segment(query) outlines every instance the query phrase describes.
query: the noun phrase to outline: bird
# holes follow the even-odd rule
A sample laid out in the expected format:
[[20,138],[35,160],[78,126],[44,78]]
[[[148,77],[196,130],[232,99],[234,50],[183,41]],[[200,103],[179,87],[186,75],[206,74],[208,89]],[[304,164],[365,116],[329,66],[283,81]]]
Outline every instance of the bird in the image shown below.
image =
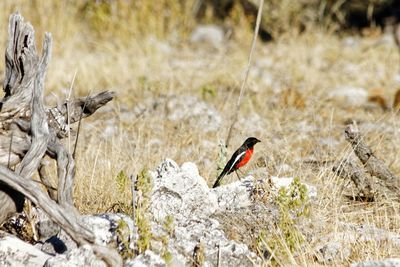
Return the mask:
[[213,186],[213,188],[220,186],[221,181],[224,176],[229,174],[235,171],[238,176],[239,178],[239,176],[236,171],[240,168],[248,163],[252,156],[254,149],[254,145],[262,141],[254,137],[250,137],[245,140],[245,141],[233,154],[230,159],[225,166],[223,170],[217,179]]

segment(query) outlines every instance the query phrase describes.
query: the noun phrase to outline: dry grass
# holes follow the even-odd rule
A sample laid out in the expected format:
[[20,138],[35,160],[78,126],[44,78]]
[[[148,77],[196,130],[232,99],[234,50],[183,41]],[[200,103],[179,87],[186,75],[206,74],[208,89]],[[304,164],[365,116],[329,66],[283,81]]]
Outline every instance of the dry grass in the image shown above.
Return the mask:
[[[218,142],[226,137],[231,112],[236,102],[251,40],[251,32],[242,27],[223,49],[215,50],[193,46],[185,40],[193,22],[185,16],[179,18],[184,25],[174,32],[172,22],[161,22],[150,15],[149,27],[112,20],[107,32],[120,27],[120,32],[111,37],[107,33],[100,35],[88,22],[89,18],[77,15],[78,7],[66,1],[61,2],[39,1],[1,1],[0,8],[4,11],[0,21],[0,55],[5,52],[7,15],[18,9],[32,23],[41,37],[44,30],[53,32],[55,48],[47,77],[48,102],[56,101],[50,95],[66,96],[75,72],[74,95],[83,95],[104,89],[116,90],[118,97],[106,110],[86,122],[78,147],[75,198],[77,207],[84,213],[104,212],[118,202],[124,211],[130,204],[129,185],[121,192],[118,188],[117,175],[122,169],[128,174],[136,174],[146,166],[153,170],[166,156],[180,163],[191,161],[198,163],[201,175],[212,183],[217,173]],[[318,198],[312,208],[316,234],[322,236],[336,231],[341,222],[372,225],[399,233],[400,225],[399,204],[386,201],[365,204],[342,198],[342,190],[346,183],[331,173],[330,166],[313,167],[304,163],[305,159],[332,160],[349,157],[351,152],[343,137],[344,120],[356,119],[372,126],[364,134],[378,156],[384,159],[395,173],[400,173],[400,159],[396,156],[399,150],[398,115],[378,108],[353,107],[328,99],[329,90],[342,85],[362,87],[375,92],[377,87],[390,102],[399,85],[394,78],[398,72],[399,55],[393,42],[379,43],[381,36],[359,38],[357,46],[345,46],[340,38],[314,28],[300,35],[287,33],[282,35],[273,43],[257,45],[255,67],[251,73],[239,120],[247,120],[257,114],[265,127],[253,133],[253,125],[238,123],[243,127],[234,134],[228,154],[248,136],[255,135],[264,142],[256,146],[256,157],[266,161],[271,175],[294,176],[318,187]],[[158,116],[125,119],[132,109],[147,98],[171,94],[186,94],[198,96],[217,109],[223,116],[223,124],[218,132],[206,133],[183,123],[167,121]],[[399,248],[388,242],[370,242],[353,245],[351,262],[400,255]],[[315,264],[312,251],[314,244],[310,243],[289,259],[279,259],[280,264],[289,263],[307,266]],[[212,87],[216,94],[202,95],[204,86]],[[287,163],[292,169],[282,172],[279,167]],[[130,21],[143,21],[143,13],[138,15]],[[251,164],[244,171],[249,172],[257,166]],[[105,127],[113,131],[105,135]],[[176,12],[182,12],[179,8],[170,7]],[[0,72],[4,70],[1,63]]]

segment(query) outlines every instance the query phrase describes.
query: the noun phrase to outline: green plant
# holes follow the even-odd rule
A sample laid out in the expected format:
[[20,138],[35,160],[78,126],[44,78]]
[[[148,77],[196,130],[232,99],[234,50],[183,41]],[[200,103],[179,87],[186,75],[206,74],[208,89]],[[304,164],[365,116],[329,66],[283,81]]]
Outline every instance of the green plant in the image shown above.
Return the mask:
[[207,84],[203,86],[202,86],[200,90],[203,99],[207,99],[209,97],[214,98],[216,95],[217,90],[215,86],[211,84]]
[[139,237],[137,241],[137,245],[139,254],[145,251],[150,248],[153,235],[151,231],[151,225],[148,212],[150,195],[152,186],[151,178],[146,167],[137,175],[137,188],[138,194],[137,205],[135,211],[135,221],[138,231]]
[[169,215],[167,215],[164,222],[163,227],[163,228],[166,233],[166,235],[162,236],[161,239],[162,245],[162,249],[161,254],[164,260],[168,263],[170,263],[172,259],[172,254],[168,251],[169,240],[174,234],[175,229],[174,228],[174,220],[173,216]]
[[279,219],[276,225],[276,231],[269,237],[267,237],[265,232],[261,232],[257,238],[256,242],[256,246],[259,253],[265,254],[268,249],[284,256],[288,256],[296,250],[300,244],[304,243],[304,236],[298,228],[297,226],[301,218],[310,216],[310,207],[307,187],[301,183],[299,179],[295,178],[289,187],[281,187],[275,199],[275,203],[278,205],[279,211]]
[[174,218],[170,215],[166,216],[165,220],[163,224],[163,229],[166,234],[160,236],[156,236],[152,233],[150,215],[148,211],[150,203],[150,196],[152,188],[151,176],[149,175],[148,171],[145,167],[137,176],[136,190],[138,191],[138,198],[136,207],[135,212],[135,220],[138,231],[139,237],[137,243],[138,253],[140,254],[149,249],[154,249],[152,246],[152,241],[160,241],[162,245],[160,253],[164,259],[167,263],[171,262],[172,258],[172,254],[168,251],[169,238],[174,235]]
[[120,193],[123,193],[126,187],[127,183],[129,179],[125,172],[122,170],[121,170],[116,177],[116,181],[118,189]]
[[130,230],[128,225],[125,220],[120,220],[119,219],[118,224],[116,231],[117,238],[122,245],[119,252],[123,259],[128,259],[133,258],[137,255],[136,254],[134,249],[130,247],[130,239],[129,241]]

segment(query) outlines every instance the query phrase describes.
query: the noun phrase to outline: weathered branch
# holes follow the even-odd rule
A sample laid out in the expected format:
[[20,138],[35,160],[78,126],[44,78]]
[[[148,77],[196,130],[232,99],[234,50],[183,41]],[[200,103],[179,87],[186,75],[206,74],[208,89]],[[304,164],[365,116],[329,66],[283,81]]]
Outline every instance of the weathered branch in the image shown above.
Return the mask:
[[[352,180],[359,192],[358,197],[363,199],[372,200],[378,196],[376,195],[387,196],[393,196],[398,199],[400,199],[399,182],[398,178],[392,173],[382,160],[378,159],[373,153],[371,149],[364,141],[356,125],[350,124],[345,129],[345,138],[351,145],[356,156],[358,157],[362,164],[363,168],[357,166],[354,162],[348,161],[341,162],[339,165],[333,167],[333,171],[338,175],[344,178],[349,178]],[[377,177],[377,181],[372,180],[372,177]]]
[[[92,232],[83,225],[77,218],[74,213],[69,212],[50,199],[40,188],[40,187],[31,180],[22,177],[2,166],[0,166],[0,182],[7,184],[30,199],[35,204],[43,209],[49,216],[55,222],[77,243],[80,245],[94,243],[95,239]],[[93,249],[105,260],[112,266],[121,266],[122,262],[120,256],[115,252],[104,247],[97,246],[93,246]]]
[[[0,224],[11,214],[22,209],[25,196],[47,213],[50,219],[54,221],[80,245],[85,244],[91,244],[96,253],[112,266],[122,266],[122,260],[116,252],[105,247],[93,244],[95,239],[92,232],[80,222],[80,217],[73,205],[73,184],[75,168],[75,164],[71,154],[64,148],[59,139],[63,137],[62,132],[70,132],[66,120],[68,103],[69,122],[72,123],[90,115],[113,98],[113,93],[105,92],[92,97],[78,99],[55,108],[46,110],[43,101],[44,79],[51,54],[51,35],[46,33],[43,44],[43,52],[40,58],[36,53],[33,28],[29,23],[25,23],[18,13],[10,17],[9,32],[10,36],[6,53],[6,76],[4,84],[5,96],[1,102],[0,111],[0,181]],[[58,204],[47,195],[31,178],[38,169],[45,186],[50,184],[41,163],[45,153],[57,160],[57,170],[59,181],[57,200]],[[22,159],[14,172],[4,166],[15,166]]]
[[51,38],[50,34],[46,34],[43,44],[43,54],[39,64],[34,82],[34,86],[32,98],[32,104],[31,111],[32,113],[30,126],[31,130],[32,140],[31,146],[21,163],[17,168],[15,172],[28,179],[36,172],[47,149],[47,145],[49,137],[49,132],[45,110],[43,104],[43,93],[44,79],[51,53]]
[[345,130],[345,137],[347,141],[351,144],[353,149],[355,153],[362,163],[367,172],[372,176],[374,176],[383,181],[388,188],[392,191],[399,192],[398,184],[399,180],[389,169],[382,161],[375,156],[370,148],[363,140],[359,131],[355,125],[348,125]]
[[61,138],[66,137],[69,131],[67,120],[67,116],[69,116],[69,123],[71,124],[77,122],[81,117],[85,118],[91,115],[98,109],[106,104],[114,98],[115,92],[105,91],[96,95],[75,99],[68,103],[66,101],[61,105],[52,108],[48,110],[49,124],[55,131],[60,139]]
[[5,95],[1,103],[1,112],[0,117],[5,118],[20,113],[22,117],[29,107],[29,106],[34,85],[34,78],[36,75],[36,67],[39,61],[39,59],[36,53],[34,34],[33,28],[30,24],[25,22],[20,14],[16,13],[10,17],[8,30],[10,39],[9,39],[6,51],[6,58],[5,56],[6,65],[5,78],[3,88]]
[[393,174],[392,174],[388,167],[384,163],[384,162],[379,159],[375,156],[370,148],[363,140],[359,131],[356,126],[352,125],[348,125],[345,130],[345,137],[347,141],[351,144],[355,153],[362,163],[366,169],[371,175],[376,177],[382,180],[390,182],[399,179]]
[[66,150],[54,135],[50,143],[49,141],[48,147],[49,155],[57,160],[58,187],[58,203],[62,206],[66,208],[73,208],[73,182],[75,171],[75,164],[71,154],[66,151]]
[[342,161],[337,165],[333,167],[333,172],[339,176],[345,179],[350,178],[355,185],[358,191],[358,197],[362,198],[369,201],[374,199],[375,195],[369,179],[366,175],[364,170],[357,166],[351,161]]

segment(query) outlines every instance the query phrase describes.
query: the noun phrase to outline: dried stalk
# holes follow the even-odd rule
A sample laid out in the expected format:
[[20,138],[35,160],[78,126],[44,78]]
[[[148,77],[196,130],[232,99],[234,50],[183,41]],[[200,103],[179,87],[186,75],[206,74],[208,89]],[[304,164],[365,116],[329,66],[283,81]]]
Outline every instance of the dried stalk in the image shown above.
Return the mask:
[[225,144],[226,148],[227,147],[229,146],[230,138],[231,140],[232,131],[236,122],[237,121],[240,108],[241,101],[245,90],[245,86],[247,82],[248,77],[251,67],[252,59],[254,50],[255,50],[257,38],[261,22],[264,0],[260,0],[254,32],[253,38],[249,55],[244,78],[241,85],[239,98],[238,99],[232,120],[232,122],[229,128],[227,138]]

